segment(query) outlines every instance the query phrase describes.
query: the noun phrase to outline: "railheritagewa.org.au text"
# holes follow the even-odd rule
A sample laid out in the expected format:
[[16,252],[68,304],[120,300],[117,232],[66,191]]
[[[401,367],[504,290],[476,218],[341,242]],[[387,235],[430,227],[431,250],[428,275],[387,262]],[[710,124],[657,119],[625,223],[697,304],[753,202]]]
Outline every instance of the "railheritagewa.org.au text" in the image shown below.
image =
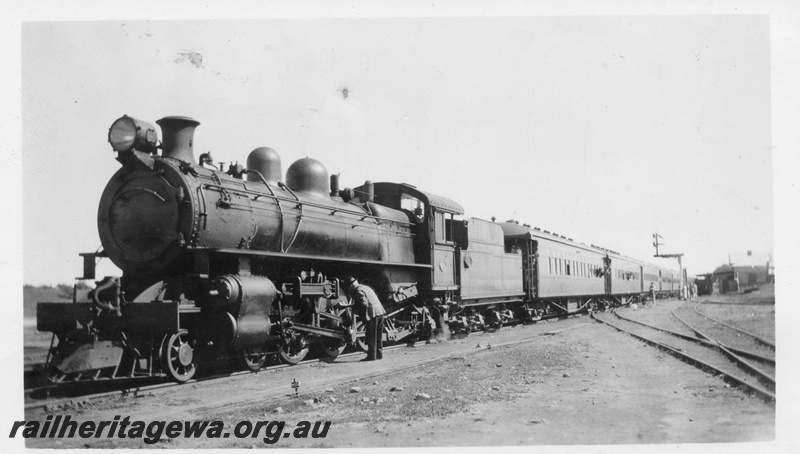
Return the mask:
[[331,425],[331,421],[300,421],[290,428],[285,421],[239,421],[226,430],[224,421],[214,420],[180,421],[148,421],[134,420],[130,417],[117,415],[111,420],[91,421],[77,421],[72,419],[70,415],[49,415],[45,420],[15,421],[9,434],[9,438],[21,437],[26,439],[67,438],[81,438],[85,439],[96,438],[140,439],[146,444],[155,444],[163,439],[190,438],[222,439],[227,438],[242,439],[246,438],[259,439],[267,444],[274,444],[284,438],[303,439],[307,438],[322,439],[327,436]]

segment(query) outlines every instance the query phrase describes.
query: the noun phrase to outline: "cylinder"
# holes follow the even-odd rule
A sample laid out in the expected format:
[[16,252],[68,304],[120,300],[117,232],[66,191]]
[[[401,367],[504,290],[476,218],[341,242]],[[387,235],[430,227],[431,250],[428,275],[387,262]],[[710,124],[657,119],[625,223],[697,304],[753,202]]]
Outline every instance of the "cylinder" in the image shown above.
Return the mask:
[[162,128],[162,156],[176,159],[190,163],[194,163],[193,146],[193,137],[195,129],[200,123],[192,118],[188,117],[172,116],[163,118],[155,122]]
[[[211,281],[209,290],[202,302],[205,307],[215,307],[230,315],[224,315],[220,320],[219,311],[209,311],[215,315],[214,322],[222,325],[224,336],[217,336],[224,346],[229,343],[231,347],[242,348],[261,345],[267,340],[271,327],[269,312],[273,302],[278,297],[278,292],[274,284],[267,277],[248,275],[223,275]],[[230,323],[222,322],[230,319]],[[209,337],[215,337],[212,332]]]

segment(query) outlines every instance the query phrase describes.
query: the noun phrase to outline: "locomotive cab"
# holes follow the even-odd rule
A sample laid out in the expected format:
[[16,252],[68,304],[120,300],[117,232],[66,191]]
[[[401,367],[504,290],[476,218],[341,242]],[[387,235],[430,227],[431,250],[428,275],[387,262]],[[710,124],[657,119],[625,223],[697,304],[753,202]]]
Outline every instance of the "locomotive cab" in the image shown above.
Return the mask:
[[[455,216],[465,213],[461,205],[447,198],[422,191],[411,185],[403,183],[374,183],[375,200],[383,205],[405,212],[413,224],[415,257],[417,263],[431,265],[431,271],[428,277],[431,292],[452,292],[458,289],[456,278],[456,240],[460,231],[456,226],[459,222]],[[467,238],[463,233],[460,238]]]

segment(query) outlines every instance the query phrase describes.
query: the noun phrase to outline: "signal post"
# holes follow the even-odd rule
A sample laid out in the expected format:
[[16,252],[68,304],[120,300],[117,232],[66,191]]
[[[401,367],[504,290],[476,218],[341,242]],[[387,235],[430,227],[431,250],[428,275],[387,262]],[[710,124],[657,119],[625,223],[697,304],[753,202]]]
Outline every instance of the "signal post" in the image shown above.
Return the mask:
[[653,236],[654,240],[653,244],[656,249],[656,253],[653,257],[666,258],[676,258],[679,264],[680,284],[679,291],[679,295],[682,295],[683,289],[685,283],[684,276],[684,271],[682,265],[682,261],[683,253],[667,254],[659,254],[658,247],[665,244],[658,241],[664,238],[654,232]]

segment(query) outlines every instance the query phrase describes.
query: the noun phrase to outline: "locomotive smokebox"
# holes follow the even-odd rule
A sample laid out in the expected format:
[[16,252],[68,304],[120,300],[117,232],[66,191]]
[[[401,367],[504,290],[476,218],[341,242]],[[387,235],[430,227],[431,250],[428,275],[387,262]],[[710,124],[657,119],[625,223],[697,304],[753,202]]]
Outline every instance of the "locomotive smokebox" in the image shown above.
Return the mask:
[[[259,147],[250,152],[247,158],[247,169],[258,171],[269,184],[276,184],[281,179],[282,173],[281,159],[278,153],[273,149],[266,147]],[[247,181],[261,181],[260,177],[253,173],[247,173]]]
[[286,184],[291,190],[315,197],[330,200],[328,192],[329,176],[327,169],[317,160],[310,158],[303,158],[293,163],[286,172]]
[[167,157],[177,159],[185,162],[194,163],[193,146],[193,138],[195,129],[201,123],[189,117],[171,116],[155,121],[161,127],[163,136],[162,143],[163,157]]

